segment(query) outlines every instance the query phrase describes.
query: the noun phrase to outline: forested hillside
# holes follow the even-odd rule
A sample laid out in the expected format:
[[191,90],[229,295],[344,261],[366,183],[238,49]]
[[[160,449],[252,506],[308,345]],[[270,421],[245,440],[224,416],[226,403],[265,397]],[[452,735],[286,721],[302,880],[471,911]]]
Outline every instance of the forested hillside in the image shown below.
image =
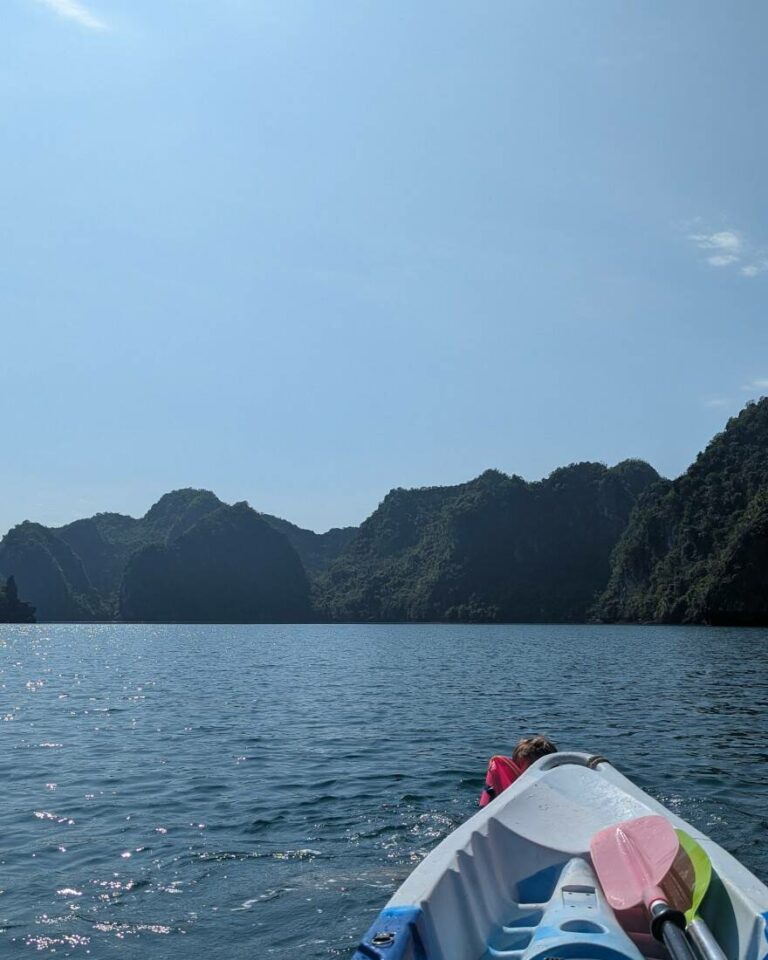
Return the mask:
[[208,490],[183,489],[166,494],[140,519],[106,512],[53,529],[27,521],[15,527],[0,541],[0,583],[15,578],[0,591],[0,618],[29,619],[33,607],[39,621],[122,620],[225,622],[344,621],[566,622],[588,620],[731,624],[768,624],[768,399],[747,406],[676,481],[664,480],[644,461],[628,460],[610,468],[598,463],[571,464],[534,483],[492,469],[459,486],[392,490],[360,528],[339,528],[320,535],[272,515],[257,513],[245,503],[226,505]]
[[0,578],[13,576],[22,596],[35,607],[38,620],[79,621],[109,619],[109,605],[93,586],[81,559],[55,530],[27,521],[10,530],[0,543]]
[[609,584],[595,611],[604,620],[753,625],[768,623],[768,398],[748,405],[737,417],[730,419],[724,431],[715,437],[682,477],[658,484],[643,497],[615,551]]
[[[16,526],[0,541],[0,576],[14,575],[22,596],[35,606],[39,621],[82,621],[128,619],[276,619],[307,619],[309,589],[301,563],[288,539],[243,504],[228,506],[207,490],[182,489],[166,494],[140,519],[106,512],[53,529],[29,521]],[[167,596],[162,603],[157,599],[161,593]]]
[[610,469],[598,463],[582,463],[559,469],[543,481],[532,483],[490,469],[474,480],[458,486],[392,491],[363,525],[348,547],[315,584],[316,611],[330,620],[581,621],[608,579],[610,553],[622,533],[638,496],[659,477],[644,461],[626,461]]
[[159,622],[301,622],[310,618],[309,584],[298,554],[285,538],[244,502],[230,506],[221,504],[175,536],[143,548],[131,556],[122,581],[119,608],[120,619]]
[[300,527],[286,520],[266,514],[261,514],[263,519],[286,537],[299,555],[308,575],[313,576],[325,570],[339,555],[353,539],[357,531],[356,527],[333,528],[322,534]]

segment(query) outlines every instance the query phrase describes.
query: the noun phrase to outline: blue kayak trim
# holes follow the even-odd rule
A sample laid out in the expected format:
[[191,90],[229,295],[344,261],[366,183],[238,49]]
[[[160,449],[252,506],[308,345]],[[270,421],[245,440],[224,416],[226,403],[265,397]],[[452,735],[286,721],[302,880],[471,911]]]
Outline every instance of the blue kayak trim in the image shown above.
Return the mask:
[[421,908],[409,907],[388,907],[381,912],[364,937],[354,955],[353,960],[427,960],[426,950],[417,928],[417,922],[421,915]]

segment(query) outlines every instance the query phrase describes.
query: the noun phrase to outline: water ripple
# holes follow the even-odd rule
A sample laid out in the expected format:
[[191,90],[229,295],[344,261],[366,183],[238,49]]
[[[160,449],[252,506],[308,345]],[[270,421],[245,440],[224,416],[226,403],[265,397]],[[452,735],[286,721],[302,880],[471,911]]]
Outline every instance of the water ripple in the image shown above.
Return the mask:
[[0,811],[2,833],[0,919],[5,956],[42,955],[217,960],[239,955],[322,958],[346,956],[371,919],[417,862],[474,810],[488,755],[506,751],[521,732],[546,731],[563,747],[601,752],[645,789],[739,856],[757,875],[768,876],[765,803],[768,720],[768,633],[761,631],[623,627],[229,626],[2,625],[1,630],[4,739],[0,775],[9,794]]

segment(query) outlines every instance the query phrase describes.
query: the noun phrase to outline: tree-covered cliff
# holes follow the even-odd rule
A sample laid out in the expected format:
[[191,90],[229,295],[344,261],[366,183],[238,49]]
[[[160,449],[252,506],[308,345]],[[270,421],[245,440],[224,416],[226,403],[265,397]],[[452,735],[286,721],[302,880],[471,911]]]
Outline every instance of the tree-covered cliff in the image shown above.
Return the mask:
[[18,592],[14,577],[12,576],[5,581],[0,580],[0,623],[35,623],[34,609],[31,605],[20,600],[18,596]]
[[364,523],[348,547],[316,583],[315,600],[318,613],[332,620],[578,621],[583,618],[608,578],[610,553],[624,529],[638,495],[659,479],[655,471],[642,461],[626,461],[610,469],[595,463],[576,464],[555,471],[545,480],[533,483],[490,470],[471,482],[456,486],[392,491]]
[[310,618],[335,621],[574,621],[583,620],[768,624],[768,399],[748,406],[716,437],[683,476],[668,482],[642,461],[630,460],[611,468],[595,463],[573,464],[534,484],[490,470],[470,482],[454,486],[392,491],[360,528],[335,530],[319,535],[241,504],[228,506],[208,491],[181,490],[165,495],[140,519],[105,512],[53,530],[28,521],[12,529],[0,543],[0,582],[13,575],[22,600],[36,608],[39,620],[301,621]]
[[42,621],[85,621],[109,618],[108,607],[103,598],[93,587],[81,559],[55,531],[36,523],[24,522],[8,532],[0,543],[0,577],[13,576],[22,596],[35,607],[37,618]]
[[357,531],[356,527],[333,528],[322,534],[300,527],[286,520],[266,514],[261,514],[263,519],[286,537],[298,553],[308,575],[313,576],[325,570],[340,554],[352,540]]
[[103,596],[110,610],[114,613],[124,570],[131,555],[149,544],[163,543],[181,533],[198,520],[222,506],[222,502],[210,491],[186,488],[167,493],[159,499],[143,517],[137,519],[116,513],[100,513],[90,518],[79,520],[51,531],[68,545],[81,561],[89,581],[97,592]]
[[768,398],[749,405],[716,436],[681,478],[656,484],[641,499],[613,555],[611,576],[607,588],[594,611],[603,620],[752,625],[768,623]]
[[[146,619],[141,613],[153,589],[142,577],[142,564],[131,565],[133,559],[152,551],[168,565],[158,564],[151,569],[166,582],[185,564],[185,548],[198,549],[206,528],[199,525],[208,515],[219,514],[219,520],[208,529],[213,549],[221,549],[223,525],[220,511],[235,511],[229,522],[232,557],[262,569],[272,550],[276,570],[282,570],[288,579],[282,586],[277,577],[266,576],[276,594],[296,596],[295,619],[307,619],[307,590],[294,584],[295,571],[285,564],[286,548],[294,559],[295,554],[286,537],[264,522],[256,524],[238,508],[226,506],[210,491],[185,489],[165,494],[141,519],[105,512],[54,529],[27,522],[12,528],[0,543],[0,576],[14,575],[23,597],[36,607],[38,619],[45,621],[86,621],[119,619],[129,609],[131,618]],[[242,581],[235,570],[228,588],[223,587],[221,577],[215,577],[221,591],[217,596],[209,589],[205,595],[212,611],[249,609],[257,619],[263,619],[254,602],[235,599],[246,581],[253,584],[254,570],[246,570]],[[242,536],[254,538],[250,555],[237,540],[238,523],[244,528]],[[263,610],[274,609],[285,619],[285,604],[271,602]],[[182,610],[180,587],[173,596],[174,609]],[[196,606],[194,619],[210,620],[213,615],[204,617]],[[124,590],[124,579],[130,566],[132,579]],[[190,593],[198,586],[190,569]],[[232,569],[224,557],[222,569]],[[195,535],[183,540],[188,532],[195,530]],[[181,539],[181,547],[172,546]]]
[[122,582],[120,597],[120,619],[159,622],[299,622],[309,619],[309,584],[299,557],[288,541],[244,502],[232,506],[222,505],[201,517],[176,536],[169,536],[165,542],[146,546],[130,558]]

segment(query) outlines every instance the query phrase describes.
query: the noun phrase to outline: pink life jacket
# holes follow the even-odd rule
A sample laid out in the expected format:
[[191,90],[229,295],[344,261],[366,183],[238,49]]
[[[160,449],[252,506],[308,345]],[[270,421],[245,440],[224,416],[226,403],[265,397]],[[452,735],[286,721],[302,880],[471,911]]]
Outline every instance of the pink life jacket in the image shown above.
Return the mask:
[[524,771],[509,757],[498,755],[490,759],[486,776],[486,783],[478,804],[483,807],[511,785]]

